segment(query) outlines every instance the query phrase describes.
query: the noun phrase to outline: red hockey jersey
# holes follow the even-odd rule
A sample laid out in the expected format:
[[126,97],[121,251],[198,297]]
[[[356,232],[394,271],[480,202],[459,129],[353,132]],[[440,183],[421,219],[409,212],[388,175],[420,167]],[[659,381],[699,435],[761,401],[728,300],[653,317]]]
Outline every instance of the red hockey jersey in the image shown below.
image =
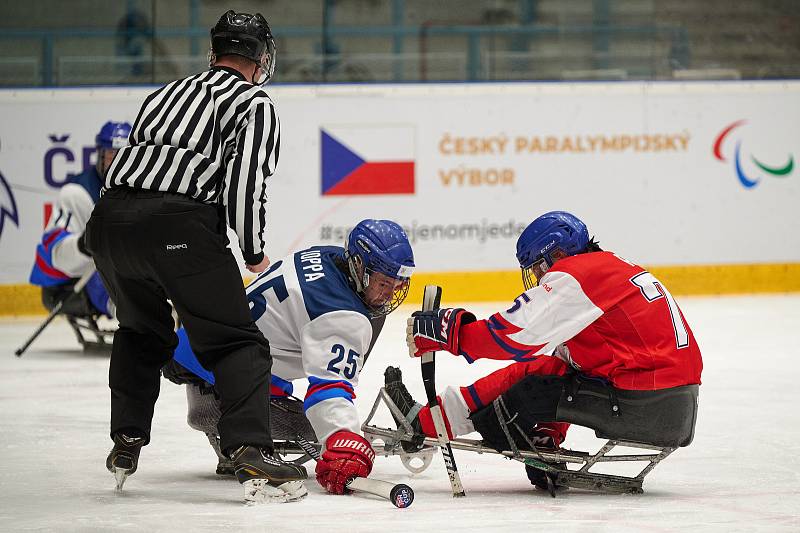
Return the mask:
[[652,390],[699,383],[702,369],[701,353],[692,332],[674,299],[665,287],[649,272],[609,252],[595,252],[572,256],[558,261],[542,278],[539,285],[521,294],[508,310],[496,313],[488,319],[461,326],[460,335],[460,353],[468,359],[484,358],[529,361],[540,355],[552,355],[560,358],[582,373],[606,379],[618,389]]

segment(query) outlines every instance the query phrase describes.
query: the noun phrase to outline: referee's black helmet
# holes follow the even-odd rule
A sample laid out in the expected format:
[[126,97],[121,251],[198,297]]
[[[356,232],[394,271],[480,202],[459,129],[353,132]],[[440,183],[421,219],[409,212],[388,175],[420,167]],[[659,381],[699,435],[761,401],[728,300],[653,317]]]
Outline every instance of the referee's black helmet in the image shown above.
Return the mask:
[[276,45],[269,26],[265,18],[259,12],[254,15],[246,13],[238,13],[233,10],[227,10],[210,30],[211,42],[210,54],[212,59],[223,55],[234,54],[250,59],[260,66],[266,77],[258,83],[264,84],[273,76],[275,67],[275,57]]

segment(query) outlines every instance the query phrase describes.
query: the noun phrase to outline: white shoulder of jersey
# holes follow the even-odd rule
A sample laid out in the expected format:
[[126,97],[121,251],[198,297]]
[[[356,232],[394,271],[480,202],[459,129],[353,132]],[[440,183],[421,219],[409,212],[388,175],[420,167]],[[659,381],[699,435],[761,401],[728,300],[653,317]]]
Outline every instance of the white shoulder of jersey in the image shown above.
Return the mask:
[[540,284],[530,289],[517,299],[517,303],[511,308],[500,313],[504,319],[522,330],[509,336],[510,339],[528,346],[543,346],[535,353],[540,354],[549,354],[560,344],[572,338],[602,315],[603,311],[592,302],[584,292],[578,281],[570,274],[558,270],[544,275]]
[[57,212],[53,214],[48,230],[57,226],[62,227],[72,234],[60,240],[52,249],[52,263],[54,267],[68,275],[75,277],[80,276],[94,266],[91,258],[80,252],[77,242],[83,232],[94,207],[94,203],[91,197],[84,187],[74,183],[68,183],[60,189],[56,208]]
[[304,369],[309,380],[309,386],[304,403],[306,414],[317,436],[323,443],[333,432],[344,429],[357,433],[361,430],[358,414],[353,401],[360,371],[372,337],[372,327],[368,318],[362,314],[352,310],[338,310],[323,314],[307,324],[302,331],[301,340]]
[[68,217],[69,222],[65,228],[72,233],[81,234],[84,230],[94,208],[94,203],[91,197],[83,186],[73,183],[68,183],[61,188],[58,195],[58,199],[57,208],[63,211],[64,217]]

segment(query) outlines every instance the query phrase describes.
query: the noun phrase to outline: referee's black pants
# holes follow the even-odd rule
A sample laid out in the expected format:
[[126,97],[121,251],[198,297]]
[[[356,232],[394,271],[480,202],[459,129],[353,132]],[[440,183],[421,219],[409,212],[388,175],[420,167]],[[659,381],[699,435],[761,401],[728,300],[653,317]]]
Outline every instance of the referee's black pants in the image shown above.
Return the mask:
[[226,247],[227,239],[215,207],[203,204],[183,195],[122,188],[108,190],[96,205],[86,229],[86,244],[115,305],[120,326],[114,337],[109,376],[111,395],[111,435],[121,430],[133,428],[143,433],[149,442],[154,406],[159,393],[160,369],[172,356],[177,343],[169,299],[176,309],[194,352],[203,366],[214,373],[222,411],[218,426],[222,449],[228,451],[242,443],[272,448],[268,406],[271,363],[268,343],[252,321],[239,269],[231,253]]

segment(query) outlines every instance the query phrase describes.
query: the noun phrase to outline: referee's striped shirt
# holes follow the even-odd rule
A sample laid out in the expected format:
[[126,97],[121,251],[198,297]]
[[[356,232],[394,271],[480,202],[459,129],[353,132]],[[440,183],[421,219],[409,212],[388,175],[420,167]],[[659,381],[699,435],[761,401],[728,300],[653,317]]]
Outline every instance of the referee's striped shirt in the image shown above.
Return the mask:
[[226,209],[228,223],[236,232],[244,258],[248,264],[257,264],[263,259],[266,191],[266,178],[274,172],[279,154],[279,121],[272,102],[264,90],[250,83],[236,70],[225,67],[214,67],[207,71],[172,82],[149,95],[140,109],[129,138],[129,146],[122,148],[114,159],[105,180],[105,188],[125,187],[181,193],[208,204],[222,202]]

